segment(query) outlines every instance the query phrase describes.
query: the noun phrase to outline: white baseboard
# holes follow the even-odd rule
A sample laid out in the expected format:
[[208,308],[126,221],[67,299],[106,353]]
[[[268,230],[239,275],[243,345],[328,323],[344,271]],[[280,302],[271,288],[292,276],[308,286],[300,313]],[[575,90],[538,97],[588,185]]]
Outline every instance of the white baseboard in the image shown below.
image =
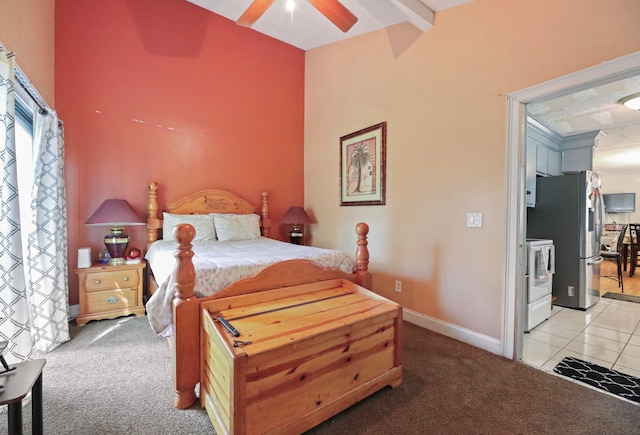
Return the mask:
[[78,317],[79,313],[79,305],[77,304],[75,305],[71,305],[70,304],[68,313],[69,315],[69,319],[75,319]]
[[403,308],[403,319],[410,323],[455,339],[498,355],[502,355],[502,343],[496,339],[461,327],[456,325],[445,322],[405,308]]

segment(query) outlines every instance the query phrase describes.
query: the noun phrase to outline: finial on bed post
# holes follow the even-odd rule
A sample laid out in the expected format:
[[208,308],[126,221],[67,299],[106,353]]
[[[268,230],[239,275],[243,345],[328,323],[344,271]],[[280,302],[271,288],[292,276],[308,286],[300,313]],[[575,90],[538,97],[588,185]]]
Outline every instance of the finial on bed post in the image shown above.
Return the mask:
[[147,248],[154,242],[159,239],[160,220],[158,218],[158,204],[157,197],[158,183],[151,181],[148,185],[149,193],[148,191],[147,210]]
[[262,234],[265,238],[270,236],[270,230],[271,222],[269,216],[269,193],[265,191],[262,194],[261,220],[262,222]]
[[173,229],[173,234],[178,244],[175,254],[176,262],[173,273],[175,295],[173,301],[174,334],[173,338],[172,355],[174,369],[175,407],[179,409],[185,409],[191,407],[196,400],[195,387],[199,380],[200,367],[199,318],[199,302],[194,293],[196,273],[192,260],[193,254],[191,242],[197,233],[191,224],[179,224]]
[[179,224],[173,229],[174,237],[178,243],[177,250],[174,254],[176,261],[174,269],[175,282],[174,285],[176,299],[185,300],[194,296],[195,279],[196,275],[194,266],[192,260],[193,254],[191,241],[192,242],[196,233],[195,228],[189,224]]
[[369,231],[369,226],[365,223],[361,222],[356,225],[357,242],[356,259],[356,270],[355,274],[359,276],[359,285],[370,290],[372,289],[372,275],[368,270],[369,256],[367,236]]

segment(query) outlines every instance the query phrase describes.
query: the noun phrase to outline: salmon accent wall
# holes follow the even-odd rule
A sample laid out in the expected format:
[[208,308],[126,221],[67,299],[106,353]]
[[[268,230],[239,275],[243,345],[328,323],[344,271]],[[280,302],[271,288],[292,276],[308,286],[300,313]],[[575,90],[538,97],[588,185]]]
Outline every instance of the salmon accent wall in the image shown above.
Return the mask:
[[11,51],[15,53],[18,65],[50,107],[55,108],[54,93],[54,28],[55,0],[0,0],[0,41]]
[[[510,93],[640,50],[639,31],[640,1],[618,0],[604,3],[596,0],[476,0],[435,14],[435,26],[422,34],[406,23],[306,52],[305,86],[305,206],[319,222],[311,227],[315,245],[353,251],[352,228],[361,219],[370,225],[369,244],[374,291],[401,303],[405,308],[433,319],[433,324],[452,325],[466,333],[498,342],[502,338],[503,298],[505,289],[506,179],[506,97]],[[339,207],[339,137],[386,120],[387,126],[386,206]],[[466,228],[466,213],[483,212],[483,228]],[[394,292],[395,280],[402,280],[402,293]]]
[[[279,236],[279,221],[289,206],[303,204],[304,52],[298,49],[243,27],[183,0],[56,0],[56,40],[55,89],[58,114],[65,121],[67,191],[69,224],[70,304],[78,303],[78,286],[75,274],[78,247],[90,246],[95,259],[108,228],[85,227],[84,223],[103,200],[114,197],[125,198],[145,218],[148,180],[158,181],[160,210],[169,202],[200,189],[217,188],[231,191],[252,202],[259,212],[262,191],[270,191],[273,232]],[[131,245],[146,248],[145,227],[131,227],[126,230],[133,238]]]

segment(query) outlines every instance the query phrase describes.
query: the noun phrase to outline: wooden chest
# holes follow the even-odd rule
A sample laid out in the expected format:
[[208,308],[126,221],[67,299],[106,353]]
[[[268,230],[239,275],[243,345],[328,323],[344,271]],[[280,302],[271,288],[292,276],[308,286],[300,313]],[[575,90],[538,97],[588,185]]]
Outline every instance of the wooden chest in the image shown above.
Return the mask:
[[[401,333],[402,315],[400,306],[346,280],[332,279],[324,281],[207,301],[202,303],[202,355],[200,396],[218,434],[302,433],[387,385],[398,386],[402,380],[401,351]],[[236,337],[224,327],[221,317],[240,333]]]

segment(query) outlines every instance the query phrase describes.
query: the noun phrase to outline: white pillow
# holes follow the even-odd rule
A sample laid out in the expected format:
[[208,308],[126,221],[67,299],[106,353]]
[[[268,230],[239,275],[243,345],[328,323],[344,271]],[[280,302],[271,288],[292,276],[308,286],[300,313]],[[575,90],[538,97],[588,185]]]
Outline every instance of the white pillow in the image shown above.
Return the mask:
[[213,219],[210,215],[196,214],[174,214],[163,212],[163,240],[174,241],[173,230],[178,224],[185,223],[191,224],[197,230],[193,241],[216,240],[216,233]]
[[231,241],[250,240],[257,239],[261,237],[259,222],[260,218],[257,214],[212,214],[214,221],[216,233],[219,241]]

